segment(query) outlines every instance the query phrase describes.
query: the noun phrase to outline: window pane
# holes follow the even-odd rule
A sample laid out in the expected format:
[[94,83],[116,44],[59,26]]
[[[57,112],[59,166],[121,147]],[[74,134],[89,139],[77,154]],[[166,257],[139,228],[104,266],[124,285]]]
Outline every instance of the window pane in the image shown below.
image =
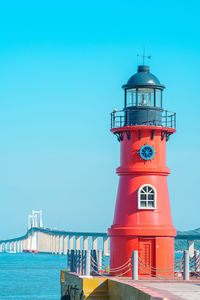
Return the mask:
[[148,200],[154,200],[154,194],[149,194],[148,196]]
[[146,207],[146,201],[141,201],[140,203],[140,207]]
[[143,88],[139,89],[138,90],[138,105],[141,106],[154,106],[154,89],[146,88],[141,89]]
[[152,190],[147,193],[149,194],[154,194],[154,191]]
[[141,200],[146,200],[146,194],[141,194]]
[[147,187],[145,187],[147,186],[143,187],[142,191],[145,192],[147,192]]
[[161,90],[157,89],[156,90],[156,106],[161,107]]
[[126,95],[126,105],[129,106],[136,106],[136,89],[129,89],[131,90],[127,90]]
[[148,207],[153,208],[154,208],[154,201],[148,201]]

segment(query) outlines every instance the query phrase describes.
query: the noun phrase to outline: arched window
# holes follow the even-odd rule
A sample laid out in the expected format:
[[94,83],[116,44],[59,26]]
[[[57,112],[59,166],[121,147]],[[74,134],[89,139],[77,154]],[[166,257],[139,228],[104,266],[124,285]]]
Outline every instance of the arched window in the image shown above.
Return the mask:
[[144,184],[146,185],[141,186],[138,191],[138,209],[155,209],[156,207],[156,190],[153,186],[149,184]]

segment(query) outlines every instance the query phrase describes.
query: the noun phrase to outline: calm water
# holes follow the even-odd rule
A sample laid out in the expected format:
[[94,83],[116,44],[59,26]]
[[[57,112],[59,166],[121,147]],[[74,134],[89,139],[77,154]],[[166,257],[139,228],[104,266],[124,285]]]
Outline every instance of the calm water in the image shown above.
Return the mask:
[[33,299],[41,299],[48,300],[60,299],[60,269],[66,269],[66,256],[62,255],[33,254],[26,253],[18,254],[14,254],[0,253],[0,299],[17,299],[21,300],[26,299],[26,300]]
[[[0,253],[0,300],[7,299],[29,300],[30,299],[55,300],[57,299],[60,300],[60,273],[61,269],[66,269],[67,256],[61,255],[33,254],[26,253],[20,254],[16,254]],[[176,253],[176,258],[181,257],[182,253]]]

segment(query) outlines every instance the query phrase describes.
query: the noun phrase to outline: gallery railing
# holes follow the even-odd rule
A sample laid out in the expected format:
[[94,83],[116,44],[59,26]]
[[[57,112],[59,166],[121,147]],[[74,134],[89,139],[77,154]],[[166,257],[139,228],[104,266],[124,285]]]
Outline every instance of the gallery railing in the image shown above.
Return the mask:
[[161,111],[152,110],[151,108],[147,108],[142,110],[136,109],[131,110],[113,111],[111,114],[111,129],[120,127],[129,126],[145,125],[152,126],[156,126],[172,128],[176,128],[176,113],[169,111],[165,110]]

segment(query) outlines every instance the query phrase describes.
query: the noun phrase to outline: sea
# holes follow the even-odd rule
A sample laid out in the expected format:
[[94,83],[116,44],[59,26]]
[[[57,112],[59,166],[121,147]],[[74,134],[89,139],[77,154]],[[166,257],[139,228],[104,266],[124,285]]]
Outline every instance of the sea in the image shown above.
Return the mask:
[[7,299],[27,300],[31,299],[52,300],[57,300],[61,298],[60,285],[60,271],[67,268],[67,255],[36,254],[26,253],[0,253],[0,300]]
[[[65,255],[39,254],[25,253],[0,253],[0,300],[6,299],[27,300],[33,299],[50,300],[61,300],[60,281],[60,276],[61,270],[67,270],[67,256]],[[182,251],[175,254],[175,258],[179,260],[183,255]],[[179,267],[179,263],[176,268],[178,271]]]

